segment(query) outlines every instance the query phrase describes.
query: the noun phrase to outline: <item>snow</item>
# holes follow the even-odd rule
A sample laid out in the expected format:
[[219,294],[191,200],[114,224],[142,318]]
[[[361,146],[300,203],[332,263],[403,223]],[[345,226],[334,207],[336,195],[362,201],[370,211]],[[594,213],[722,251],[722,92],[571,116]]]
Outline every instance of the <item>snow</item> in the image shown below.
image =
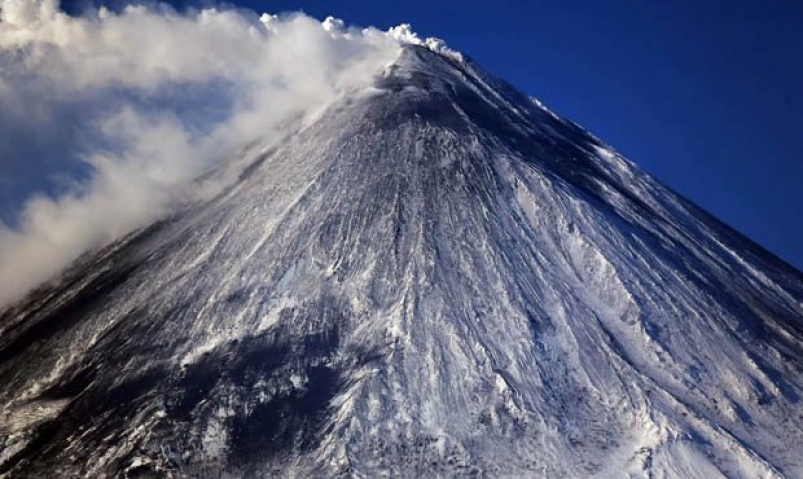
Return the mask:
[[[187,208],[164,223],[120,243],[108,257],[90,258],[73,273],[88,280],[71,291],[68,281],[51,302],[80,295],[101,271],[132,270],[116,286],[84,301],[81,319],[9,356],[0,368],[8,380],[0,389],[0,403],[8,410],[18,392],[44,382],[43,390],[66,381],[73,368],[100,367],[98,377],[81,391],[82,398],[159,373],[160,380],[135,394],[110,446],[100,453],[87,445],[107,433],[99,423],[74,436],[73,451],[101,477],[118,462],[127,468],[132,443],[145,452],[169,442],[178,455],[151,454],[154,470],[177,462],[187,478],[192,466],[228,476],[348,477],[751,478],[803,478],[803,421],[799,407],[803,393],[802,276],[663,186],[583,130],[553,115],[478,67],[420,46],[418,39],[376,81],[371,94],[349,97],[257,159],[225,193]],[[73,358],[58,377],[47,377],[62,357]],[[22,321],[48,321],[22,305]],[[70,473],[86,473],[79,460]],[[392,33],[408,39],[409,28]],[[51,461],[64,460],[56,448]]]

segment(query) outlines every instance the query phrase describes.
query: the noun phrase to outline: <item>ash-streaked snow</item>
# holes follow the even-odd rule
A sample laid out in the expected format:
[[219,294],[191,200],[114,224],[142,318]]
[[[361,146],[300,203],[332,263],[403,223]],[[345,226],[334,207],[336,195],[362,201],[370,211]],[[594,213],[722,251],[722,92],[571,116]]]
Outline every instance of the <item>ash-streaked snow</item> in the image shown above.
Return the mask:
[[367,90],[349,95],[276,144],[234,160],[250,164],[228,189],[214,199],[197,203],[78,262],[54,286],[44,287],[0,316],[0,402],[2,406],[0,468],[5,477],[296,477],[803,478],[803,275],[660,184],[585,131],[545,109],[464,58],[409,44]]

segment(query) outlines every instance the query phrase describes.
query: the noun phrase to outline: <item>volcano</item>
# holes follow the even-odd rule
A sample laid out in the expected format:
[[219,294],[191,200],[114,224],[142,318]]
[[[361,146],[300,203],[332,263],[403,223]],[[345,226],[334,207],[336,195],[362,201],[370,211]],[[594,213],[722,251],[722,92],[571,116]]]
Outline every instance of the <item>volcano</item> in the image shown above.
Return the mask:
[[249,148],[235,162],[244,166],[221,194],[195,203],[80,260],[58,278],[0,313],[0,477],[13,478],[519,477],[540,478],[803,478],[803,275],[645,173],[595,137],[485,71],[468,58],[407,44],[367,89],[352,92],[269,147]]

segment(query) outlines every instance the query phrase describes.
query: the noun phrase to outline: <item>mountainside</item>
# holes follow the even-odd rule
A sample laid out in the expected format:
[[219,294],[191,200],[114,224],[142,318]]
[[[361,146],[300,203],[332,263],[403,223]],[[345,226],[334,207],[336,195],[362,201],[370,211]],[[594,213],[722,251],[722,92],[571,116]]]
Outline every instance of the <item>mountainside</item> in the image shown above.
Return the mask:
[[671,191],[575,125],[560,118],[471,63],[415,46],[405,46],[398,60],[377,77],[373,87],[345,98],[271,148],[246,154],[248,165],[227,190],[81,260],[61,278],[0,314],[0,477],[183,477],[228,478],[287,477],[802,478],[803,469],[803,275]]

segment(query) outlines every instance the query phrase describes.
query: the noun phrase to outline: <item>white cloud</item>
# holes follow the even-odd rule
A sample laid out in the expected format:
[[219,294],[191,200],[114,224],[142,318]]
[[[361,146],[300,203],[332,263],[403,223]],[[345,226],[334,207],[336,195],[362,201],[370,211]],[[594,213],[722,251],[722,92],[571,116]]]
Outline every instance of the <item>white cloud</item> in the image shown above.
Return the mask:
[[0,0],[0,130],[15,133],[0,137],[0,171],[5,170],[5,181],[14,180],[15,166],[23,165],[39,177],[85,170],[89,175],[77,175],[55,194],[33,194],[24,204],[13,227],[0,223],[0,305],[20,298],[31,288],[53,276],[83,252],[102,245],[167,213],[188,191],[182,187],[216,162],[253,141],[269,142],[285,119],[320,109],[347,91],[368,85],[373,75],[397,56],[400,43],[418,43],[446,52],[446,47],[434,40],[421,40],[406,25],[385,33],[372,29],[349,28],[339,19],[329,18],[321,22],[302,14],[274,15],[227,9],[207,9],[180,13],[164,5],[130,6],[117,13],[102,8],[75,19],[61,12],[55,0]]
[[412,44],[426,47],[433,51],[449,56],[458,60],[463,60],[462,54],[450,48],[442,39],[430,37],[421,39],[414,31],[411,25],[405,23],[389,29],[387,34],[402,44]]

